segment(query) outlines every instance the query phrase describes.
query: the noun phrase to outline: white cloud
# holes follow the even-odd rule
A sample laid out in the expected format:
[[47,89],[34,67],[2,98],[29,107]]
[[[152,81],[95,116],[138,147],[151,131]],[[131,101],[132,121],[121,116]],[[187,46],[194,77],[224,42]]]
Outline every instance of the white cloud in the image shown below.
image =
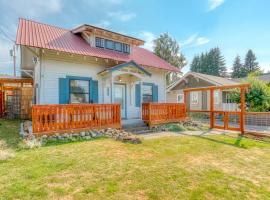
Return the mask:
[[136,16],[136,14],[131,12],[128,12],[119,11],[115,12],[110,12],[109,11],[108,16],[114,18],[123,22],[129,21],[135,18]]
[[8,8],[9,11],[19,16],[29,17],[33,18],[37,18],[48,15],[49,14],[60,12],[62,9],[62,0],[45,0],[47,1],[39,0],[28,0],[20,1],[14,0],[10,0],[5,2],[7,3],[5,4]]
[[180,41],[180,46],[185,48],[199,46],[206,44],[210,42],[210,39],[209,39],[205,37],[199,37],[198,34],[194,34],[192,35],[185,40],[181,42]]
[[146,49],[151,50],[149,51],[153,51],[154,45],[154,41],[156,38],[156,36],[152,33],[148,31],[142,31],[139,33],[139,37],[143,40],[145,41],[145,43],[143,47]]
[[106,20],[100,20],[100,21],[92,25],[102,28],[108,28],[111,24],[111,22]]
[[225,1],[226,0],[208,0],[209,6],[208,12],[209,11],[211,11],[222,5]]
[[196,44],[198,46],[206,44],[210,42],[210,39],[204,37],[201,37],[197,38],[195,45]]

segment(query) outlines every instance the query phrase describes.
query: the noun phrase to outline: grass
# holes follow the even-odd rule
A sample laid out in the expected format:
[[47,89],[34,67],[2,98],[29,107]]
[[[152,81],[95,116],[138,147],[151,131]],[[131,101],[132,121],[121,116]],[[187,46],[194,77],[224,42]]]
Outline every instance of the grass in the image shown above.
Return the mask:
[[6,141],[8,148],[15,151],[15,157],[0,163],[0,199],[238,199],[270,199],[270,144],[245,138],[225,135],[203,136],[178,136],[144,140],[142,144],[137,145],[127,144],[103,138],[96,140],[70,143],[53,146],[48,146],[30,150],[20,150],[17,144],[21,141],[17,135],[18,122],[1,120],[0,140]]

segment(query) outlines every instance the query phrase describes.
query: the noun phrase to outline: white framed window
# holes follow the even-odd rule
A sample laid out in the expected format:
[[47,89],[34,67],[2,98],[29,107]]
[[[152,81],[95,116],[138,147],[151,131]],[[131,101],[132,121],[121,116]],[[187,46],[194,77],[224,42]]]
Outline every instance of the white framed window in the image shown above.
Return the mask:
[[184,94],[177,94],[177,103],[184,103]]
[[219,104],[219,92],[220,91],[216,90],[214,92],[214,104]]
[[196,91],[194,91],[190,93],[191,100],[191,104],[198,104],[199,100],[198,102],[199,97],[199,93]]

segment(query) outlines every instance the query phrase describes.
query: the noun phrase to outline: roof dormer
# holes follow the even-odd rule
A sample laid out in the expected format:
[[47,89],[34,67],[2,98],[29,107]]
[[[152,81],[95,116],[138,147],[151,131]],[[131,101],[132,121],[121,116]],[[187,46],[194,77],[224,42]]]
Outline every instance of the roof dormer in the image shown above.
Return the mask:
[[118,52],[129,54],[131,51],[131,46],[140,46],[144,44],[144,41],[136,38],[118,33],[108,30],[90,25],[85,24],[78,27],[72,30],[71,32],[75,34],[80,34],[92,47],[101,48],[112,50]]

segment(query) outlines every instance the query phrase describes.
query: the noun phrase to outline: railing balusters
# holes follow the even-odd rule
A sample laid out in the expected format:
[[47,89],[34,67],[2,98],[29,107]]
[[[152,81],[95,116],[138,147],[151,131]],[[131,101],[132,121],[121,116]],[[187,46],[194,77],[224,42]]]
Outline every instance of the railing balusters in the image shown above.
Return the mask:
[[32,113],[33,133],[40,133],[56,131],[74,129],[90,128],[88,129],[107,127],[111,126],[116,128],[120,128],[121,124],[121,112],[119,104],[69,104],[65,105],[32,105]]
[[142,106],[142,119],[147,122],[150,126],[156,124],[158,124],[170,122],[175,122],[180,121],[186,118],[186,111],[185,104],[175,103],[143,103]]

